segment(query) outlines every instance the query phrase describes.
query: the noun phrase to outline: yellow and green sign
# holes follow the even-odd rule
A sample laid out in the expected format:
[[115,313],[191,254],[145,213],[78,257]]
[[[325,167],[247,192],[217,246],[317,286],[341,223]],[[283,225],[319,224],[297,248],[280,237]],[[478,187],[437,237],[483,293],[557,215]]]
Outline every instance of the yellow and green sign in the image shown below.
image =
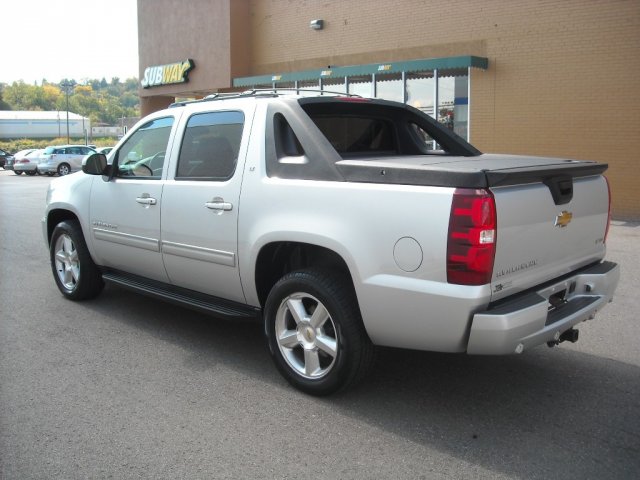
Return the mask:
[[188,74],[195,66],[193,60],[187,58],[187,60],[170,64],[157,66],[151,66],[146,68],[140,85],[145,88],[188,82]]

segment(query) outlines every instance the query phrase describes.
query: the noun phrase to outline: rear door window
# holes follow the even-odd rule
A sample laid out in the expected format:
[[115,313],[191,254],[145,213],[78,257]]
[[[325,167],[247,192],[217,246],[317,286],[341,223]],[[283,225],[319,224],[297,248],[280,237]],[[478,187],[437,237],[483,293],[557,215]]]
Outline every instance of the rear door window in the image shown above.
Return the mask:
[[176,176],[176,180],[214,180],[223,181],[232,177],[236,167],[244,124],[244,114],[239,111],[224,111],[195,114],[189,118],[181,146]]

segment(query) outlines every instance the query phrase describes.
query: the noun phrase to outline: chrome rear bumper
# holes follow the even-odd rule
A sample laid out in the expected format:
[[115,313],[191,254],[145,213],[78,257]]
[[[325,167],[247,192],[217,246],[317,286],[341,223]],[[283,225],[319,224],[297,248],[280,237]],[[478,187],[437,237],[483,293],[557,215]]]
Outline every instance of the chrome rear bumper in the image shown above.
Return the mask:
[[554,283],[548,284],[536,291],[528,292],[498,303],[487,310],[474,315],[466,353],[493,355],[519,353],[531,347],[548,342],[557,341],[561,334],[580,322],[594,318],[595,314],[611,301],[620,277],[620,267],[611,261],[602,263],[583,269]]

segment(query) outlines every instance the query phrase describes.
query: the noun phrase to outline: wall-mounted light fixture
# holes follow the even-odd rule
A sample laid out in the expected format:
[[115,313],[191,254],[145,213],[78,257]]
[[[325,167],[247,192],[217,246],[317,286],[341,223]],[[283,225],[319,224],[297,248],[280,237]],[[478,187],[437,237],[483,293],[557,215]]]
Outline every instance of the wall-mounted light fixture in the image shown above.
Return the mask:
[[314,30],[322,30],[324,26],[324,21],[321,19],[315,19],[310,21],[310,28]]

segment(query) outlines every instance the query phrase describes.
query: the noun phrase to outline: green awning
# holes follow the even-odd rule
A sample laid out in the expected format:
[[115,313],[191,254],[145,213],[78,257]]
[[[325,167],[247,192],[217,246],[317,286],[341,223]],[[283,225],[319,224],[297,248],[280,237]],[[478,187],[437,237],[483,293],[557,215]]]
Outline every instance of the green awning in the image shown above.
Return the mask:
[[274,83],[278,83],[311,80],[340,78],[376,74],[385,74],[405,72],[413,72],[469,68],[488,69],[488,59],[483,57],[468,56],[412,60],[406,61],[369,64],[292,72],[233,78],[233,87],[249,87],[257,85],[270,85]]

